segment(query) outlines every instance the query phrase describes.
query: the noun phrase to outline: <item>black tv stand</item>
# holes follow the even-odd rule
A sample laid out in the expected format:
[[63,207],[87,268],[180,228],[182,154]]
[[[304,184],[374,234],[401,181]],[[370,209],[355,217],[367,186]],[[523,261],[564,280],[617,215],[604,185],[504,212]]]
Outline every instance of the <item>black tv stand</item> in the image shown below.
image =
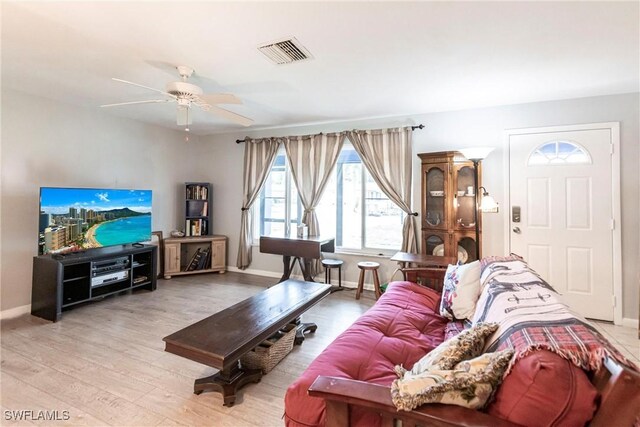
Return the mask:
[[143,247],[145,246],[141,243],[134,243],[133,242],[132,247],[139,248]]
[[31,314],[55,322],[61,319],[62,311],[82,303],[102,299],[106,296],[136,289],[146,289],[152,291],[156,289],[157,265],[157,246],[138,244],[137,245],[100,248],[62,254],[35,256],[33,263]]

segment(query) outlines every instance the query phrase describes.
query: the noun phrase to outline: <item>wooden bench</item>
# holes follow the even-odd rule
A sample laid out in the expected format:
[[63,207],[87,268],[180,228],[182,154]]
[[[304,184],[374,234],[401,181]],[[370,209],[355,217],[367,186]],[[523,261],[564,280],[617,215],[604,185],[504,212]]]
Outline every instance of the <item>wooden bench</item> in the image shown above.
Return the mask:
[[[288,324],[297,321],[302,314],[329,294],[331,286],[324,284],[291,280],[286,280],[243,301],[176,332],[164,338],[166,351],[220,370],[217,374],[195,380],[194,393],[199,394],[205,391],[218,391],[222,393],[225,406],[232,406],[235,402],[237,390],[249,382],[260,382],[262,371],[258,369],[243,369],[239,362],[240,357],[254,348]],[[300,324],[298,332],[302,336],[306,330],[313,332],[318,327],[314,324]]]

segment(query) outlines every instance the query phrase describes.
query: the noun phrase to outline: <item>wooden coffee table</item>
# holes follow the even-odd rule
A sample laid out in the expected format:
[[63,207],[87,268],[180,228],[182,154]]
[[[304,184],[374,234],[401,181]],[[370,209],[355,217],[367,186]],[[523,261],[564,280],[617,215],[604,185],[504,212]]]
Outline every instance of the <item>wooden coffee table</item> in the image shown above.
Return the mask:
[[[211,376],[195,380],[194,393],[199,394],[205,391],[217,391],[222,393],[225,406],[232,406],[235,402],[237,390],[249,382],[259,382],[262,375],[262,370],[242,369],[239,362],[240,357],[257,346],[289,323],[299,322],[299,317],[306,311],[329,294],[331,287],[325,284],[292,280],[286,280],[247,299],[168,336],[164,338],[166,351],[220,370],[221,371]],[[307,323],[299,325],[296,343],[300,343],[306,331],[315,332],[316,324]]]

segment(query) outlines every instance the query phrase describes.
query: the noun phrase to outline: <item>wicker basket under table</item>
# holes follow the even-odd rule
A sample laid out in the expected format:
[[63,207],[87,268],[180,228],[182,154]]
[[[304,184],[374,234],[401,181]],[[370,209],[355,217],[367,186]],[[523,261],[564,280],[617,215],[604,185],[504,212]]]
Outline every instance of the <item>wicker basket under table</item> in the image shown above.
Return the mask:
[[261,369],[266,374],[276,366],[293,348],[295,338],[296,334],[297,326],[293,324],[289,324],[282,329],[275,335],[262,343],[257,347],[247,353],[240,358],[241,364],[243,368],[256,369]]

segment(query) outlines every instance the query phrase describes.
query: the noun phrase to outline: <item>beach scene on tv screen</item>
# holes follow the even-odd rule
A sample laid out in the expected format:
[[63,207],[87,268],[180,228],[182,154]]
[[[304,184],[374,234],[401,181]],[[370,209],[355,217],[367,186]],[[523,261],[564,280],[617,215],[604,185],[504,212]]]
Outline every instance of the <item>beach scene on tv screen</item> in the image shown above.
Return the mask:
[[40,199],[39,232],[39,254],[58,253],[94,248],[132,243],[150,240],[151,222],[152,192],[148,190],[115,190],[60,188],[41,188]]

